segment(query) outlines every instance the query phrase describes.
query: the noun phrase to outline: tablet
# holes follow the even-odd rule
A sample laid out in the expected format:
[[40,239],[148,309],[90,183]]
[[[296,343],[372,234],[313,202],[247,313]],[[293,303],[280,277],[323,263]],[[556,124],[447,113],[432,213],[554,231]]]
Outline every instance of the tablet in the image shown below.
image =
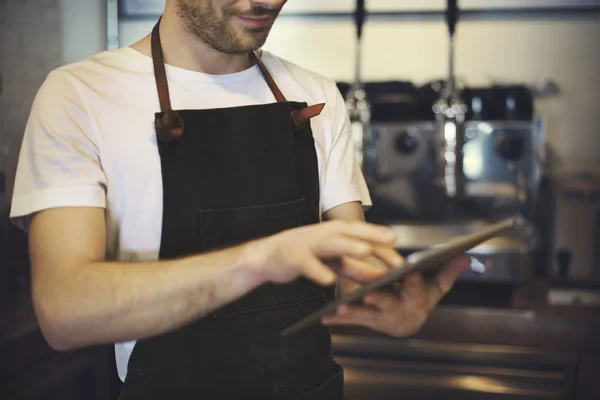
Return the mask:
[[401,281],[408,273],[417,272],[427,275],[433,275],[442,269],[446,263],[464,254],[469,250],[486,241],[510,229],[520,226],[523,221],[519,218],[510,218],[492,224],[481,230],[472,234],[461,236],[443,245],[434,247],[411,255],[408,261],[381,277],[369,283],[343,298],[331,302],[322,308],[290,326],[281,332],[281,336],[289,336],[314,324],[319,323],[323,317],[334,313],[340,305],[358,302],[371,291],[385,289]]

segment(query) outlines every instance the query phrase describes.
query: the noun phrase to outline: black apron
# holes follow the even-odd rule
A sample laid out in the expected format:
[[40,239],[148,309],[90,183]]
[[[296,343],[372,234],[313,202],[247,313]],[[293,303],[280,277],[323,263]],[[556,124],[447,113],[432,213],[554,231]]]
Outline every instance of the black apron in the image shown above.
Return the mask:
[[[165,260],[222,248],[296,227],[320,222],[318,165],[309,118],[319,113],[324,105],[307,107],[306,103],[288,102],[258,57],[251,54],[278,102],[270,104],[217,109],[172,111],[158,27],[159,20],[152,33],[152,49],[157,85],[162,111],[156,114],[156,125],[162,172],[164,202],[160,259]],[[303,278],[286,285],[266,284],[204,318],[175,331],[137,342],[130,359],[121,400],[178,399],[263,399],[343,400],[343,371],[332,359],[330,330],[319,325],[288,338],[280,337],[280,330],[323,306],[333,292]]]

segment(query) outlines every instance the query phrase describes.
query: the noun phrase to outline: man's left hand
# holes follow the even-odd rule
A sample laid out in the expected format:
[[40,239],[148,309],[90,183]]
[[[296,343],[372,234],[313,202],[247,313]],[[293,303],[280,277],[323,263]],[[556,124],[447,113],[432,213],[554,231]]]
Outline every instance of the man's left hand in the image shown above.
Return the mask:
[[355,325],[362,326],[396,337],[402,337],[412,335],[420,329],[439,302],[448,292],[460,275],[469,266],[470,261],[468,256],[463,256],[447,264],[435,278],[430,280],[424,280],[420,274],[410,274],[403,281],[398,290],[394,291],[381,291],[368,294],[364,299],[364,305],[343,305],[338,308],[337,313],[324,318],[323,323],[328,326],[339,325]]

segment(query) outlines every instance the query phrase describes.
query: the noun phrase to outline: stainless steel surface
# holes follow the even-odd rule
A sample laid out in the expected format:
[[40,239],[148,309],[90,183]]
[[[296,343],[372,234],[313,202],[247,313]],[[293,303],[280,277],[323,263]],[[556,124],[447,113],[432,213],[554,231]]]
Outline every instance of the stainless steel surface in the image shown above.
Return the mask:
[[334,357],[346,368],[346,399],[474,399],[564,399],[598,400],[600,393],[598,378],[600,369],[600,320],[596,309],[580,307],[555,307],[547,305],[542,294],[548,288],[544,285],[524,285],[521,295],[528,297],[531,309],[450,306],[442,305],[436,308],[420,330],[407,338],[394,339],[361,327],[332,327]]
[[577,356],[573,353],[508,346],[468,344],[414,340],[401,341],[383,338],[335,335],[333,339],[336,360],[345,368],[345,399],[361,399],[365,398],[394,399],[399,396],[411,398],[459,399],[491,399],[504,398],[527,399],[567,399],[572,386],[577,362]]
[[551,249],[550,259],[552,260],[552,276],[564,284],[589,284],[600,286],[600,267],[598,257],[598,253],[600,225],[600,175],[589,173],[556,177],[554,187],[555,196],[554,225],[553,245]]
[[[344,356],[381,356],[386,355],[391,357],[398,356],[409,357],[413,355],[431,359],[444,360],[459,359],[467,363],[480,363],[498,361],[518,368],[537,363],[564,364],[574,365],[576,361],[571,353],[558,351],[554,353],[549,353],[541,349],[527,348],[516,346],[450,342],[451,341],[432,341],[416,339],[399,340],[392,338],[373,336],[344,335],[334,334],[333,341],[336,354]],[[525,312],[526,315],[532,312]]]

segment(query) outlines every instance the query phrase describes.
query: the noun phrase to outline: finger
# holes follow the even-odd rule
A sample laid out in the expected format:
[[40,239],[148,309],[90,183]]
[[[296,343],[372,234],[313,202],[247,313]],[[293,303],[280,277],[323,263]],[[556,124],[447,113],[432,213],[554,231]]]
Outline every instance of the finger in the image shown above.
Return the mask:
[[336,232],[350,236],[373,243],[385,245],[394,245],[397,240],[396,236],[389,228],[381,226],[360,221],[334,221],[331,225]]
[[402,282],[402,295],[408,297],[413,297],[419,294],[424,290],[426,285],[422,275],[416,272],[414,272],[406,275],[406,276]]
[[436,303],[440,301],[448,292],[465,269],[469,267],[470,263],[470,257],[465,255],[449,262],[436,276],[433,281],[434,289],[430,295],[433,302]]
[[364,297],[364,303],[369,306],[376,308],[383,312],[398,312],[403,305],[403,301],[397,294],[386,292],[376,292],[372,293]]
[[316,244],[315,253],[318,257],[325,258],[333,258],[345,256],[360,258],[365,258],[373,252],[373,246],[368,242],[340,234],[333,234],[321,240]]
[[374,256],[375,256],[384,263],[385,263],[388,268],[397,268],[404,262],[404,258],[392,247],[378,245],[374,247],[373,252]]
[[325,286],[333,285],[336,281],[337,277],[333,271],[320,261],[320,260],[309,253],[302,260],[300,265],[301,267],[302,275],[318,284]]
[[373,328],[377,325],[377,321],[380,319],[381,315],[379,311],[363,306],[350,306],[346,305],[341,307],[337,313],[323,318],[321,322],[325,325],[358,325]]
[[383,272],[386,273],[390,270],[389,266],[384,262],[374,255],[372,255],[362,259],[362,260],[368,263],[372,266],[377,268]]
[[348,257],[343,257],[337,271],[338,275],[346,277],[356,282],[363,283],[370,282],[384,275],[388,271],[380,266],[369,262],[365,260]]
[[424,280],[421,274],[416,273],[412,273],[407,275],[402,284],[401,297],[405,304],[403,306],[411,310],[415,310],[426,307],[430,288]]

